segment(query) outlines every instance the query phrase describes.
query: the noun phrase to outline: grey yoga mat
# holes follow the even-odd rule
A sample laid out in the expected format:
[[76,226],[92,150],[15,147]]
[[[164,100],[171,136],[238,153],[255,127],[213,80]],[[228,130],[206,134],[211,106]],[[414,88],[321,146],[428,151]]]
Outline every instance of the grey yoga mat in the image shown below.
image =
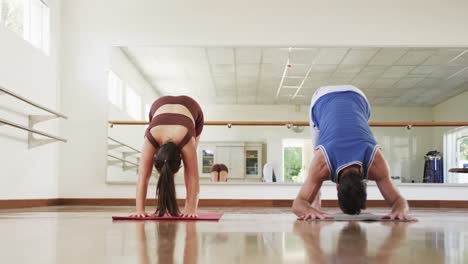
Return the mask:
[[373,222],[377,221],[388,222],[410,222],[407,220],[397,220],[383,219],[381,218],[385,215],[378,215],[370,213],[362,213],[358,215],[349,215],[341,213],[336,213],[338,214],[332,214],[330,215],[334,217],[334,219],[311,219],[308,221],[356,221]]

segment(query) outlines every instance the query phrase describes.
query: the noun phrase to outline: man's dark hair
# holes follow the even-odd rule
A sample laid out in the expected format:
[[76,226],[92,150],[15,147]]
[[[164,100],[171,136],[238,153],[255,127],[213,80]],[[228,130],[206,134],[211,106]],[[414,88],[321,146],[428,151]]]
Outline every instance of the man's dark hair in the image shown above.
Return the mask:
[[361,209],[366,209],[366,199],[367,201],[366,184],[362,179],[362,174],[358,172],[354,171],[350,171],[340,175],[338,185],[338,199],[339,205],[341,209],[344,213],[352,215],[357,215],[361,213]]

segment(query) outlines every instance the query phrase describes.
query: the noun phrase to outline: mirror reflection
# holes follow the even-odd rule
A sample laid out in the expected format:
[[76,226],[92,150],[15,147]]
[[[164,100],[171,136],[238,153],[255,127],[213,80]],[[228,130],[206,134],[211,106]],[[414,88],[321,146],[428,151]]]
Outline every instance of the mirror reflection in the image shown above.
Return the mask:
[[[318,88],[326,85],[353,84],[364,92],[372,107],[371,122],[405,122],[466,121],[462,113],[456,113],[456,103],[463,103],[464,93],[468,88],[468,55],[465,48],[421,48],[295,47],[114,47],[107,74],[108,81],[109,121],[148,121],[152,103],[163,95],[188,95],[201,105],[205,121],[213,122],[260,121],[308,122],[311,97]],[[296,125],[268,126],[227,124],[222,126],[205,125],[198,142],[197,157],[199,177],[202,184],[257,183],[302,183],[307,175],[309,163],[314,154],[309,127]],[[468,168],[468,128],[452,125],[444,127],[428,126],[372,127],[372,131],[390,167],[392,181],[396,183],[467,183],[468,176],[450,169]],[[135,184],[147,124],[134,125],[115,125],[108,128],[107,182]],[[176,183],[184,182],[184,166],[177,172]]]

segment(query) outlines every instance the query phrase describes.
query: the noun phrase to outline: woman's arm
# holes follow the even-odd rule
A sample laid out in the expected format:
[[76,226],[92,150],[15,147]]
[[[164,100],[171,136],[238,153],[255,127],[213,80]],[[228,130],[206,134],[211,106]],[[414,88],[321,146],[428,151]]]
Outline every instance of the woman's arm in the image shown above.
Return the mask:
[[186,226],[186,233],[185,240],[184,253],[183,262],[184,264],[188,264],[197,263],[198,257],[198,239],[197,234],[196,223],[192,222],[191,223],[187,222],[185,228]]
[[182,150],[182,157],[184,164],[184,171],[186,191],[186,200],[183,215],[187,217],[196,217],[197,213],[198,202],[199,188],[199,177],[198,166],[197,153],[195,144],[187,144]]
[[153,160],[156,150],[145,137],[143,144],[139,167],[139,176],[137,185],[136,200],[136,214],[131,215],[131,217],[143,217],[148,216],[145,210],[147,191],[148,186],[149,182],[152,172],[153,164]]

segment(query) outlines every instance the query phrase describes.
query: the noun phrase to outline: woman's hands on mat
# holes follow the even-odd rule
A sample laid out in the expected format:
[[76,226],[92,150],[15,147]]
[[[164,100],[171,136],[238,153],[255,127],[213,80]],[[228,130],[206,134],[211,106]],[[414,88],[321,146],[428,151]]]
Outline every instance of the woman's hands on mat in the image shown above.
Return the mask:
[[128,217],[137,218],[143,218],[148,217],[151,215],[144,211],[139,212],[141,211],[138,212],[134,214],[132,214]]
[[194,218],[198,217],[197,212],[197,208],[195,207],[190,206],[186,205],[182,212],[181,216],[183,217]]

